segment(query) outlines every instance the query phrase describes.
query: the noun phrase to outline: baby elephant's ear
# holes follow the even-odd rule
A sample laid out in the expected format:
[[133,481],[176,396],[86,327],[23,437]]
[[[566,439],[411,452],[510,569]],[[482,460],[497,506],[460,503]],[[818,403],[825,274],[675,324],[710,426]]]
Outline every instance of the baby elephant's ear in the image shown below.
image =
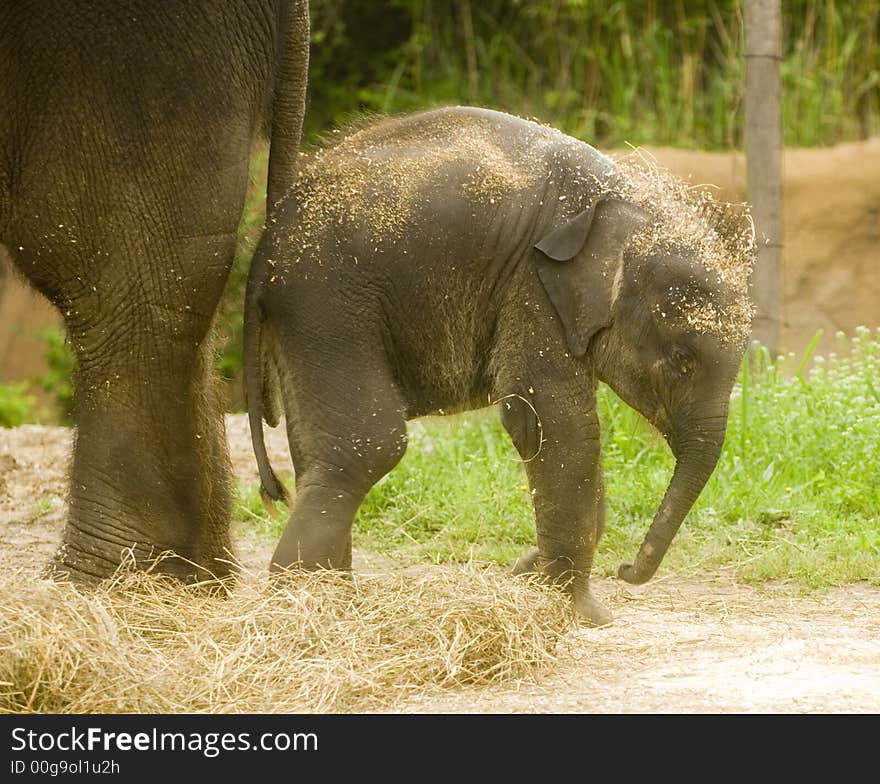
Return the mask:
[[544,237],[534,246],[538,252],[538,275],[562,323],[570,350],[577,357],[585,353],[594,334],[611,323],[612,308],[622,279],[623,252],[631,237],[648,223],[649,216],[640,208],[621,199],[601,199]]

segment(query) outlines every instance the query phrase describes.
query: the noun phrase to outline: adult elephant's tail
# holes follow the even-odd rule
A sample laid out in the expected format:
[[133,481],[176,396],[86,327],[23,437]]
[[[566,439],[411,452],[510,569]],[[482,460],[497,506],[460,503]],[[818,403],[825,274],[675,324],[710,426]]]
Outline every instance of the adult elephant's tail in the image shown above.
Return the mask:
[[268,413],[272,424],[277,424],[278,414],[271,400],[275,391],[267,388],[270,383],[269,364],[262,338],[262,288],[267,278],[273,239],[272,228],[285,197],[295,184],[305,108],[309,52],[310,30],[308,0],[284,0],[278,26],[276,71],[271,103],[266,211],[266,230],[253,256],[245,294],[243,337],[245,388],[251,437],[261,479],[261,495],[266,499],[287,500],[286,491],[272,468],[266,451],[263,427],[264,414]]
[[285,10],[280,21],[278,43],[278,66],[275,77],[275,85],[272,97],[267,189],[267,220],[271,215],[275,207],[295,182],[305,109],[309,53],[310,30],[308,0],[287,0]]

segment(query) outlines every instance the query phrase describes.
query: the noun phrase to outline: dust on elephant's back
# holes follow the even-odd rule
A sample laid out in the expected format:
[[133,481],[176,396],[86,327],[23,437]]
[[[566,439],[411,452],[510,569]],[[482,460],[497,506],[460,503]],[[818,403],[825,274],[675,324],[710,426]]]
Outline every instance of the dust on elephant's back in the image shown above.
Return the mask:
[[386,120],[344,136],[337,143],[319,150],[304,160],[294,193],[301,211],[298,228],[306,246],[312,234],[324,238],[327,225],[367,228],[374,243],[394,242],[411,229],[418,210],[430,204],[435,208],[434,197],[444,182],[452,184],[470,205],[483,207],[518,198],[526,205],[535,205],[541,199],[538,187],[551,177],[547,147],[587,147],[542,124],[528,123],[528,132],[508,140],[492,112],[474,111]]

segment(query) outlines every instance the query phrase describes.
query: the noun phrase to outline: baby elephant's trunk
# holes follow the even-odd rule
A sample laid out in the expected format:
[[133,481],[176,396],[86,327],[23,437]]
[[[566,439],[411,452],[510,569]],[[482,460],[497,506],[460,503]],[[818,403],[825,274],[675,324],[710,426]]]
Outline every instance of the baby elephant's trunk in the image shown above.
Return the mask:
[[724,440],[724,428],[719,434],[702,437],[683,448],[677,458],[675,469],[669,486],[633,564],[624,564],[619,568],[618,577],[633,584],[642,584],[654,575],[677,531],[711,475],[717,463]]

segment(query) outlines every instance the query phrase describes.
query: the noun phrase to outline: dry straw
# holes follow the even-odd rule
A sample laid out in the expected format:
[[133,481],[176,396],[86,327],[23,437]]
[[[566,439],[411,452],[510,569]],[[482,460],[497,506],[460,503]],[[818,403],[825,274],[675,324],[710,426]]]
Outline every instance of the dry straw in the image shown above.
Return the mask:
[[435,568],[418,576],[394,575],[351,577],[330,572],[291,575],[274,587],[255,575],[243,574],[236,583],[220,583],[220,596],[152,575],[127,572],[94,592],[79,592],[68,584],[39,580],[11,571],[0,577],[0,712],[110,713],[123,712],[358,712],[384,709],[409,696],[425,696],[464,685],[497,684],[532,678],[552,661],[559,641],[572,624],[570,603],[559,591],[468,565],[463,568]]

